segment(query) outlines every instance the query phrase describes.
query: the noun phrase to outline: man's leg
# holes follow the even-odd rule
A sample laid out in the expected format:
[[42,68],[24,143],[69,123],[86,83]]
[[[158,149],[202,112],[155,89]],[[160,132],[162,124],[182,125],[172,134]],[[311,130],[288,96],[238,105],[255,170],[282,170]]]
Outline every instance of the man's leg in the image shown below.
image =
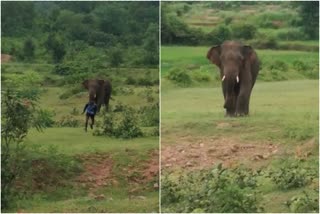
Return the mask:
[[90,116],[86,115],[85,127],[85,131],[87,131],[87,129],[89,117]]
[[91,129],[93,129],[94,121],[94,115],[91,115],[91,126],[90,124]]

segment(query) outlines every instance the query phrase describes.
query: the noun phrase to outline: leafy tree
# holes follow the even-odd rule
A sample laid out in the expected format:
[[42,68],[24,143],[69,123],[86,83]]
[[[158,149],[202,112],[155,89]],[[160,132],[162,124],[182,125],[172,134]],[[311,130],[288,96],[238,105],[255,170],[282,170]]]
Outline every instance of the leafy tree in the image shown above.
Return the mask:
[[303,2],[299,2],[300,8],[300,15],[303,22],[303,24],[302,26],[305,32],[309,37],[311,39],[318,39],[319,37],[319,1],[305,1]]
[[157,24],[153,23],[151,23],[148,28],[145,34],[145,38],[146,38],[143,45],[144,49],[145,51],[146,49],[146,54],[144,58],[144,62],[147,64],[153,65],[157,65],[159,61],[159,29],[158,31],[159,28]]
[[50,34],[47,39],[45,43],[45,46],[48,51],[52,53],[52,56],[55,63],[57,63],[61,62],[64,57],[66,53],[65,47],[64,43],[57,38],[56,35]]
[[27,39],[24,43],[23,51],[23,55],[24,59],[26,59],[30,60],[34,58],[35,52],[35,45],[31,38]]
[[43,127],[40,121],[36,120],[36,106],[33,100],[19,96],[17,93],[11,90],[6,90],[2,96],[2,106],[1,127],[2,125],[1,134],[1,203],[1,208],[4,209],[10,207],[11,199],[15,195],[14,187],[14,183],[16,179],[21,173],[23,169],[22,166],[22,161],[21,155],[24,149],[23,141],[27,134],[30,127],[35,127],[40,131]]

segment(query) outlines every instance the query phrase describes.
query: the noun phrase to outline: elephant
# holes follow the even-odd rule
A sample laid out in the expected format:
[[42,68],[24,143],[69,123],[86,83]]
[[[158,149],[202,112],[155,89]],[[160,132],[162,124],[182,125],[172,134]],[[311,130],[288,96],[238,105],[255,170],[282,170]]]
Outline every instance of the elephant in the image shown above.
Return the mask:
[[89,91],[89,101],[94,101],[97,105],[97,112],[99,112],[102,104],[104,104],[106,106],[106,110],[108,110],[109,103],[110,97],[111,99],[112,86],[110,81],[109,80],[91,79],[92,80],[87,80],[83,81],[82,85]]
[[220,72],[220,76],[222,83],[222,90],[224,98],[224,106],[223,106],[226,110],[226,116],[244,116],[249,115],[249,103],[252,90],[259,72],[260,67],[260,63],[257,54],[251,46],[243,45],[242,43],[234,41],[226,41],[219,45],[211,47],[207,53],[207,59],[209,60],[219,68]]

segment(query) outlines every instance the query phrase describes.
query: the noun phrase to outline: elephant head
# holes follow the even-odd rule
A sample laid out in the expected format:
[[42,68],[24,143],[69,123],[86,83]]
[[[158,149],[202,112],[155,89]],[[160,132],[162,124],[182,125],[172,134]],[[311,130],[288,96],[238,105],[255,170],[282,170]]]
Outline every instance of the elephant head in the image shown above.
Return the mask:
[[111,83],[107,80],[91,79],[93,80],[85,80],[82,84],[84,88],[86,88],[89,92],[89,101],[94,101],[97,105],[98,112],[100,109],[102,104],[105,104],[107,108],[111,94]]
[[222,83],[223,94],[225,99],[224,107],[226,110],[228,115],[232,116],[238,113],[244,114],[248,114],[248,107],[245,106],[248,105],[250,93],[254,83],[251,72],[251,67],[254,60],[257,60],[254,50],[250,46],[242,45],[241,43],[232,41],[227,41],[222,44],[211,48],[207,53],[207,58],[220,69],[220,76]]

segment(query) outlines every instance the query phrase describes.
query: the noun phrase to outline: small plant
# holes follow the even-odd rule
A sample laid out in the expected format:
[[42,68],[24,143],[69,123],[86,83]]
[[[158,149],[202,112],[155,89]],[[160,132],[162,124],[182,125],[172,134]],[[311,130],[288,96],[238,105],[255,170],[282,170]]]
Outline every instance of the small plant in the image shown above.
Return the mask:
[[126,139],[139,137],[143,135],[142,131],[138,125],[138,120],[135,115],[135,113],[133,109],[129,107],[124,107],[123,111],[121,111],[121,115],[117,115],[120,117],[115,117],[115,113],[111,113],[107,112],[106,111],[102,112],[103,118],[102,124],[98,126],[96,130],[94,131],[94,135],[103,136],[107,136]]
[[122,119],[119,124],[114,131],[115,136],[118,137],[126,139],[130,138],[134,138],[139,137],[143,135],[141,129],[138,127],[137,118],[135,117],[134,110],[129,108],[123,112]]
[[313,177],[308,171],[310,170],[303,168],[299,162],[297,161],[291,161],[284,164],[279,168],[271,170],[267,176],[267,177],[271,178],[272,182],[280,189],[285,190],[294,188],[298,188],[306,185],[310,182],[312,181]]
[[155,103],[157,104],[141,107],[138,112],[140,115],[141,120],[143,125],[144,126],[148,127],[149,126],[158,126],[159,124],[159,103]]
[[313,192],[317,193],[312,195],[304,191],[303,194],[304,195],[296,196],[293,197],[285,203],[290,210],[290,212],[299,213],[311,213],[309,212],[315,213],[319,213],[319,205],[318,190],[316,190]]
[[174,82],[178,85],[186,87],[186,86],[190,86],[192,84],[192,80],[189,74],[185,71],[183,71],[177,68],[173,68],[175,69],[170,70],[167,76],[168,79]]

